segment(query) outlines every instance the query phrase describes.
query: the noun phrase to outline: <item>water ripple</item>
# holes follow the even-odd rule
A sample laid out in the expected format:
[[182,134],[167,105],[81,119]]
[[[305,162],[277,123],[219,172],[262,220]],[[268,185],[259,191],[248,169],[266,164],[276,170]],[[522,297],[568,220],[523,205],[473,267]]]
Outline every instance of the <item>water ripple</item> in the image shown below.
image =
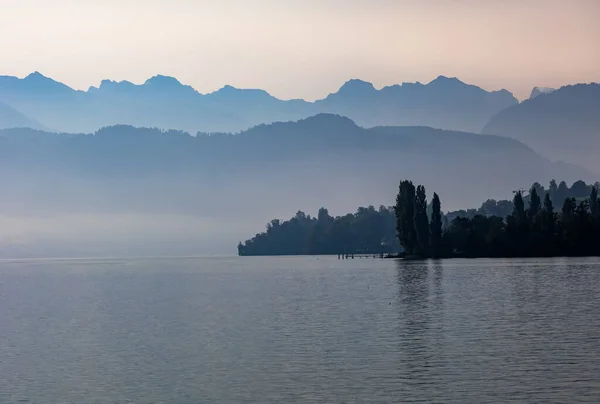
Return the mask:
[[0,261],[0,403],[8,403],[335,403],[501,403],[600,403],[600,261],[595,259],[513,260],[464,260],[409,262],[304,257],[300,258],[260,258],[143,260]]

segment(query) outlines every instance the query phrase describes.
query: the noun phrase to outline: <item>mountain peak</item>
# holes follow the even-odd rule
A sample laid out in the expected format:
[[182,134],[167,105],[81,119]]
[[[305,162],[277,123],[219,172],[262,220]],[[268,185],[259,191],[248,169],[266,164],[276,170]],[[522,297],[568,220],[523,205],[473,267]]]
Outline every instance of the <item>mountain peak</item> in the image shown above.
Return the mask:
[[530,95],[529,99],[532,99],[540,95],[544,94],[548,94],[556,90],[556,89],[545,87],[534,87]]
[[318,101],[327,103],[331,102],[335,102],[335,100],[345,99],[352,102],[360,102],[366,98],[371,98],[377,95],[378,91],[374,88],[373,84],[359,79],[351,79],[343,84],[336,93],[329,94],[325,99]]
[[45,76],[41,73],[36,70],[36,71],[33,72],[28,74],[26,78],[25,76],[25,79],[32,79],[40,77],[44,77],[45,79]]
[[439,75],[436,79],[432,80],[429,84],[466,84],[462,82],[462,81],[455,77],[448,77],[443,75]]
[[241,89],[230,85],[226,85],[219,89],[209,94],[213,99],[222,100],[232,100],[238,97],[242,97],[246,100],[253,99],[251,100],[269,99],[273,98],[267,91],[260,89]]
[[63,86],[65,86],[63,84],[56,81],[44,75],[37,71],[34,71],[28,75],[23,79],[25,82],[34,83],[50,83],[57,84]]
[[103,90],[132,89],[136,85],[128,81],[115,81],[107,79],[103,79],[98,88],[92,86],[88,91],[94,91],[99,89]]
[[159,74],[147,79],[144,85],[155,85],[163,87],[175,87],[182,86],[181,82],[175,78],[171,76],[165,76]]
[[38,71],[34,71],[24,78],[27,80],[40,79],[48,79],[47,77],[43,75]]
[[235,87],[231,85],[228,84],[223,86],[223,87],[212,93],[210,94],[231,94],[231,95],[239,93],[246,91],[264,91],[262,90],[246,90]]
[[342,85],[338,92],[341,93],[343,92],[362,93],[377,91],[374,87],[373,84],[359,79],[351,79]]
[[68,86],[53,79],[45,76],[38,71],[34,71],[21,80],[30,91],[34,91],[61,93],[67,93],[75,91]]
[[175,78],[170,76],[160,75],[160,74],[152,77],[146,80],[142,87],[150,88],[158,91],[177,92],[189,94],[199,94],[195,89],[188,85],[185,85]]

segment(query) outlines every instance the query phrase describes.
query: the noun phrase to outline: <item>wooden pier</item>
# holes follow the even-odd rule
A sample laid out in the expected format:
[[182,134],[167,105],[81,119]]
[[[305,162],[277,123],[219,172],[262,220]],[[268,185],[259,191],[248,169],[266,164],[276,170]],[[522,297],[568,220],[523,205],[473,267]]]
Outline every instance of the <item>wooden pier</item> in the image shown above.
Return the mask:
[[384,258],[384,253],[376,254],[365,254],[359,253],[355,254],[353,253],[349,254],[343,253],[345,254],[338,254],[338,259],[350,259],[377,258]]

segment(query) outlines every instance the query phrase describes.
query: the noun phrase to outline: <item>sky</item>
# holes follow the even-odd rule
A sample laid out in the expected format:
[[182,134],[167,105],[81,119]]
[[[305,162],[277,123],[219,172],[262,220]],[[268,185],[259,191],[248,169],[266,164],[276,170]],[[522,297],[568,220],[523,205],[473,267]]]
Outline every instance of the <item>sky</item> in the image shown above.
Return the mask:
[[570,83],[600,81],[600,0],[211,0],[0,0],[0,74],[23,77],[35,70],[80,90],[99,85],[101,79],[124,80],[140,83],[157,74],[170,75],[204,93],[214,91],[226,84],[242,88],[261,88],[280,98],[317,99],[337,90],[347,79],[358,78],[372,82],[378,87],[404,82],[428,82],[439,75],[456,77],[489,90],[506,88],[522,100],[528,96],[533,86],[556,87]]

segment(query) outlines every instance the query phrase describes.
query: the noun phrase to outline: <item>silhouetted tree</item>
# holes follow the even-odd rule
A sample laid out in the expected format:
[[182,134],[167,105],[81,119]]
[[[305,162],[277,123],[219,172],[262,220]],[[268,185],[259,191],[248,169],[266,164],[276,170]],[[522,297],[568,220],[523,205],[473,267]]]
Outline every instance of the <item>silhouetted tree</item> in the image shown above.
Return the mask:
[[433,258],[437,258],[441,256],[442,242],[442,229],[443,225],[442,220],[441,206],[441,202],[437,193],[434,193],[432,200],[432,208],[430,228],[430,243],[431,255]]
[[574,250],[570,252],[570,255],[586,255],[592,246],[592,224],[589,209],[590,201],[586,199],[580,202],[575,209],[575,217],[574,223],[575,227],[573,231]]
[[[590,232],[590,238],[597,241],[600,237],[600,200],[598,197],[597,185],[593,185],[590,194],[589,202],[591,218],[590,219],[591,223],[590,224],[591,229]],[[596,250],[595,246],[591,245],[590,248]]]
[[416,193],[415,188],[412,182],[406,180],[400,182],[399,191],[396,200],[395,210],[397,221],[396,229],[400,243],[405,250],[407,254],[414,254],[418,243],[414,221],[415,211],[415,199]]
[[526,227],[527,219],[525,210],[525,206],[522,193],[521,191],[516,191],[513,200],[513,215],[517,222],[519,229],[522,230]]
[[529,233],[529,225],[522,193],[521,191],[516,191],[513,200],[513,214],[507,218],[507,228],[513,241],[512,245],[513,255],[522,256],[525,254],[525,241],[527,240]]
[[554,207],[552,202],[549,191],[545,196],[543,209],[541,213],[541,227],[542,239],[546,247],[545,249],[546,251],[544,255],[550,255],[552,254],[551,250],[555,247],[555,243],[556,219],[556,215],[554,211]]
[[566,198],[569,197],[569,189],[565,181],[561,181],[557,189],[555,198],[553,198],[554,203],[558,206],[561,206]]
[[541,208],[541,201],[539,196],[538,195],[536,187],[532,188],[530,193],[529,204],[528,215],[532,223],[534,219],[538,214]]
[[593,186],[590,195],[590,211],[592,215],[596,220],[600,214],[600,202],[598,199],[597,187]]
[[540,251],[543,250],[542,243],[543,243],[541,231],[541,223],[542,219],[540,214],[541,208],[541,202],[538,191],[543,192],[543,187],[536,182],[532,187],[528,198],[529,200],[529,206],[527,210],[527,214],[529,222],[529,232],[528,236],[529,238],[528,243],[529,247],[527,253],[524,255],[541,255]]
[[556,183],[556,180],[553,179],[550,181],[548,193],[551,200],[556,200],[558,187]]
[[586,198],[589,196],[590,192],[589,186],[584,182],[580,180],[573,183],[569,190],[569,195],[576,198],[576,199],[581,198]]
[[427,256],[429,252],[429,241],[430,237],[429,228],[429,223],[427,213],[427,204],[425,188],[421,185],[417,185],[414,206],[415,206],[414,213],[415,231],[416,229],[418,243],[417,246],[416,253],[421,256]]
[[575,221],[576,202],[575,198],[568,197],[565,198],[561,209],[560,222],[560,234],[561,250],[564,255],[569,255],[572,250],[575,243],[574,239]]
[[575,214],[576,205],[576,201],[575,198],[566,198],[563,203],[563,205],[561,211],[562,215],[561,216],[561,220],[563,224],[569,224],[573,221]]
[[334,222],[334,218],[330,217],[328,210],[324,208],[320,208],[317,217],[317,221],[311,234],[308,243],[309,247],[308,248],[312,253],[319,254],[326,254],[329,249],[328,240],[329,233]]
[[540,183],[536,182],[535,181],[529,189],[530,196],[534,190],[538,196],[545,194],[545,192],[546,192],[544,188]]

